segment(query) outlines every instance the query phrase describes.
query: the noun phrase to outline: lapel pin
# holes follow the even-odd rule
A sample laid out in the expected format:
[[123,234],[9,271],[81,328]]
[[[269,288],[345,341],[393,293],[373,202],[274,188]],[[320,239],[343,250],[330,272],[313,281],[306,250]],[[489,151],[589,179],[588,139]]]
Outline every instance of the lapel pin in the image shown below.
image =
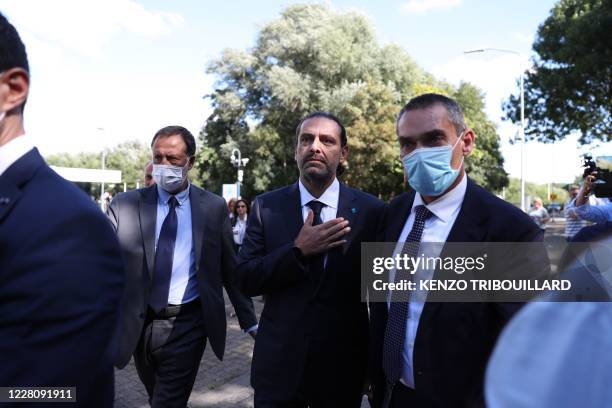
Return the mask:
[[351,208],[351,212],[352,214],[356,214],[358,212],[357,208],[353,208],[355,207]]

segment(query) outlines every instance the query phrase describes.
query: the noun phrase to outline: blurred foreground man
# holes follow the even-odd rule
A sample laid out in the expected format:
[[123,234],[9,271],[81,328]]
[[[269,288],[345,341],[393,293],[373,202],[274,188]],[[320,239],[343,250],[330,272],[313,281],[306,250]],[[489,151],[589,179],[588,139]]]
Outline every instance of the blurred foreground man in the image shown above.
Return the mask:
[[25,48],[13,26],[0,13],[0,387],[76,387],[76,402],[57,406],[112,407],[114,395],[112,334],[116,324],[124,277],[118,243],[111,227],[101,212],[82,191],[53,172],[47,165],[24,130],[23,113],[29,89],[29,69]]
[[186,407],[208,338],[216,357],[223,359],[226,335],[226,319],[223,286],[230,297],[242,328],[255,330],[257,324],[251,300],[240,293],[232,286],[235,261],[232,235],[225,201],[220,197],[190,184],[188,174],[194,164],[196,147],[194,136],[185,127],[169,126],[158,131],[152,139],[153,177],[156,183],[149,187],[120,194],[111,203],[108,214],[117,232],[127,272],[126,287],[119,330],[120,342],[116,365],[123,369],[133,354],[138,373],[147,390],[152,408]]
[[300,172],[299,180],[292,185],[258,196],[249,215],[246,235],[239,256],[238,275],[244,292],[251,296],[266,295],[266,300],[255,345],[252,367],[251,383],[255,390],[255,407],[320,407],[341,408],[359,407],[365,378],[367,355],[368,315],[366,304],[360,300],[360,245],[362,241],[374,241],[379,220],[385,205],[374,197],[341,184],[336,177],[338,168],[347,160],[348,150],[346,131],[340,121],[329,113],[315,112],[302,119],[296,130],[295,158]]
[[[465,124],[461,109],[454,100],[435,94],[424,94],[411,100],[399,113],[397,127],[400,155],[411,191],[398,196],[390,203],[384,230],[384,242],[399,242],[397,250],[412,257],[417,255],[404,250],[421,242],[519,242],[542,241],[543,233],[523,212],[481,188],[468,178],[465,172],[464,158],[473,152],[475,135]],[[376,406],[407,407],[466,407],[483,406],[483,376],[487,361],[500,330],[521,305],[517,303],[435,303],[411,300],[412,301],[375,303],[371,307],[372,333],[372,374]],[[445,252],[427,255],[445,257]],[[397,272],[395,282],[402,275]]]

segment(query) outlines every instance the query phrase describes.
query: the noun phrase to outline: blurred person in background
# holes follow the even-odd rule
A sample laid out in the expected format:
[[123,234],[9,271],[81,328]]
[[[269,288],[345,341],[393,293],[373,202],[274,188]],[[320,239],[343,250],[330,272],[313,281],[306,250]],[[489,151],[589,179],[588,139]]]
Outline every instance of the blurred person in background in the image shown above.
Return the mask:
[[236,253],[240,250],[244,237],[246,229],[249,210],[249,205],[246,200],[242,199],[238,199],[235,204],[234,212],[234,216],[231,221],[232,225],[232,230]]
[[154,184],[155,184],[155,180],[153,178],[152,173],[153,167],[153,163],[154,162],[150,161],[145,165],[144,174],[144,187],[148,187]]
[[575,236],[577,232],[587,225],[587,222],[576,215],[575,208],[575,202],[580,188],[576,185],[572,185],[569,190],[570,197],[564,205],[564,214],[566,219],[565,234],[566,240],[569,241]]
[[233,197],[232,199],[231,197],[227,203],[227,206],[230,220],[233,220],[234,216],[236,203],[238,199],[239,198]]
[[529,215],[536,224],[541,230],[545,230],[545,225],[550,219],[550,217],[540,198],[536,197],[533,201],[533,209],[529,213]]
[[589,199],[593,190],[593,185],[597,179],[597,172],[595,171],[586,176],[576,199],[576,204],[575,213],[579,218],[596,223],[604,223],[612,220],[612,202],[609,201],[609,198],[601,199],[601,205],[591,206]]

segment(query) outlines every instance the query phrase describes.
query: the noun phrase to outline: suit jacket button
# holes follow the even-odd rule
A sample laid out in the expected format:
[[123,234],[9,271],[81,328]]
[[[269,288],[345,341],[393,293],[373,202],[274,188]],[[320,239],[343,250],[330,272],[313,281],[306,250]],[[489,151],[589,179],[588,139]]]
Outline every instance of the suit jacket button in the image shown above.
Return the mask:
[[419,370],[417,372],[418,377],[419,376],[423,375],[423,371]]

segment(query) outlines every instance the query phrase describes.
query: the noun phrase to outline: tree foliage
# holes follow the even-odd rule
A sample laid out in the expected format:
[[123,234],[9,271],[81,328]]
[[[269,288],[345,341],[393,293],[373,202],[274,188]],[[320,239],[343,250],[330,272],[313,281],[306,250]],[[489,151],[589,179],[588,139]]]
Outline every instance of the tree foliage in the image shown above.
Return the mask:
[[[105,189],[114,193],[123,192],[123,183],[127,183],[127,187],[131,189],[136,188],[137,181],[142,188],[143,180],[143,176],[145,164],[151,159],[151,151],[149,147],[136,140],[121,143],[110,149],[106,150],[105,161],[105,168],[111,170],[120,170],[122,175],[122,180],[121,184],[109,185]],[[75,154],[62,153],[51,155],[46,157],[46,161],[51,165],[66,167],[71,167],[95,169],[102,169],[102,151],[98,152],[83,152]],[[95,196],[99,196],[98,186],[90,183],[79,183],[83,189],[91,195]]]
[[469,122],[481,131],[480,140],[485,142],[469,163],[477,180],[490,189],[499,189],[507,183],[494,126],[483,114],[482,94],[471,85],[464,84],[458,89],[436,79],[424,71],[397,45],[379,46],[372,26],[364,16],[353,12],[337,13],[322,5],[295,5],[287,8],[280,17],[262,28],[252,49],[245,51],[225,49],[220,57],[209,64],[208,71],[217,77],[214,91],[209,96],[213,110],[200,135],[204,146],[196,164],[205,186],[213,191],[221,191],[221,184],[236,181],[236,172],[229,160],[231,150],[237,146],[250,161],[245,171],[242,195],[249,197],[261,192],[295,182],[299,174],[294,160],[295,144],[295,127],[303,116],[312,111],[328,111],[339,117],[346,126],[349,139],[349,159],[342,180],[352,186],[386,198],[405,190],[395,131],[396,115],[406,101],[420,93],[434,91],[456,97],[461,100]]
[[[533,69],[525,73],[525,112],[528,122],[526,129],[527,136],[544,142],[551,142],[562,139],[575,130],[580,133],[580,143],[587,144],[597,140],[607,142],[612,141],[612,44],[610,37],[612,30],[612,0],[561,0],[553,8],[550,15],[539,27],[533,49],[536,53]],[[519,121],[520,113],[520,100],[518,95],[512,95],[504,106],[507,117],[515,121]]]

